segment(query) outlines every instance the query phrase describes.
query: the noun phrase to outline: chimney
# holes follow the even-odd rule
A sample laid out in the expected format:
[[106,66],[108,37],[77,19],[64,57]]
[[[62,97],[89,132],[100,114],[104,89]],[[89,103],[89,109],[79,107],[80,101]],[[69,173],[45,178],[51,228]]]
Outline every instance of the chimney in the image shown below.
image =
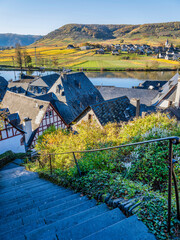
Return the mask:
[[132,98],[130,101],[131,104],[136,107],[136,117],[139,117],[140,115],[140,99]]
[[177,86],[175,100],[175,107],[179,108],[180,106],[180,77],[179,75]]
[[27,118],[24,118],[23,125],[23,126],[25,133],[25,143],[27,144],[32,134],[32,128],[31,119]]

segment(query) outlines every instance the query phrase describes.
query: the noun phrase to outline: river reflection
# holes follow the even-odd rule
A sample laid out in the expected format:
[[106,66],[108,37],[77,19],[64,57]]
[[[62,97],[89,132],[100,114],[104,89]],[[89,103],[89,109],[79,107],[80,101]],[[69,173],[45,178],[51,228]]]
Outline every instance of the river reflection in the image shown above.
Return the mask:
[[[130,88],[133,86],[137,86],[142,82],[146,80],[160,80],[158,81],[164,80],[168,80],[174,76],[176,72],[177,71],[164,71],[166,72],[160,71],[146,72],[134,71],[130,71],[126,72],[86,72],[85,73],[90,80],[91,80],[94,85],[111,86],[122,87],[126,87]],[[20,76],[21,71],[0,71],[0,76],[4,77],[7,81],[13,80],[14,81],[18,80]],[[28,75],[42,76],[54,73],[53,71],[37,72],[38,71],[34,72],[27,72]],[[22,72],[25,73],[26,75],[26,72]]]

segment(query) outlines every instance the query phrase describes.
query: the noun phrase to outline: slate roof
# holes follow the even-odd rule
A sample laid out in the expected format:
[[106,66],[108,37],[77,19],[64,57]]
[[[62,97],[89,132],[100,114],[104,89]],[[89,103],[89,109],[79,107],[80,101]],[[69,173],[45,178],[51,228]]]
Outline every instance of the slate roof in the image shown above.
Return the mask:
[[20,124],[22,124],[24,119],[28,117],[33,121],[31,121],[32,125],[32,129],[33,131],[37,129],[39,126],[46,111],[48,106],[49,106],[50,102],[31,98],[26,96],[8,91],[7,91],[2,102],[2,107],[4,108],[8,108],[10,113],[13,114],[18,113],[19,115],[20,120]]
[[0,86],[2,87],[6,87],[8,85],[8,81],[6,80],[4,80],[6,79],[0,76]]
[[180,73],[176,73],[162,88],[162,89],[154,99],[153,98],[152,104],[157,105],[164,99],[169,95],[170,98],[171,93],[174,93],[173,89],[175,88],[178,82],[179,74]]
[[172,107],[170,107],[166,109],[162,112],[164,112],[170,115],[170,117],[175,117],[179,122],[180,120],[180,108]]
[[7,81],[2,77],[0,75],[0,100],[2,100],[6,91],[8,83],[8,81]]
[[88,106],[73,122],[77,122],[80,117],[89,109],[92,109],[95,114],[101,125],[104,125],[110,122],[116,122],[127,121],[136,115],[135,114],[136,109],[132,104],[131,105],[129,100],[126,96],[122,96],[124,97],[121,97],[105,101],[104,101],[100,103]]
[[15,128],[22,133],[26,133],[22,130],[22,124],[21,126],[20,121],[19,115],[18,113],[12,114],[11,115],[8,108],[1,108],[0,111],[0,118],[1,118],[7,122]]
[[54,73],[56,74],[51,74],[46,76],[38,77],[30,84],[30,86],[45,87],[46,87],[50,88],[56,81],[59,77],[61,75]]
[[140,103],[149,106],[151,105],[151,101],[157,96],[158,92],[157,90],[136,89],[132,88],[126,88],[116,87],[102,86],[99,90],[99,91],[102,95],[105,100],[108,100],[114,98],[125,96],[127,96],[129,99],[136,98],[140,99]]
[[159,90],[157,91],[161,90],[162,86],[168,82],[166,81],[152,81],[146,80],[148,81],[144,81],[143,83],[136,87],[132,87],[134,88],[141,89],[150,89],[152,85],[153,89],[151,90]]
[[86,76],[83,72],[79,72],[77,73],[66,73],[62,74],[49,91],[48,93],[54,93],[56,96],[56,101],[55,103],[58,110],[64,119],[68,124],[80,114],[87,106],[98,103],[104,101],[103,97]]
[[118,98],[117,98],[102,102],[98,104],[92,105],[90,106],[93,111],[101,124],[102,125],[104,125],[108,123],[109,122],[116,122],[127,121],[131,118],[135,116],[135,108],[132,104],[131,106],[129,99],[125,96],[122,97]]
[[29,83],[24,82],[20,82],[12,81],[14,82],[9,82],[8,86],[8,90],[14,92],[24,94],[26,94],[27,91],[29,86]]

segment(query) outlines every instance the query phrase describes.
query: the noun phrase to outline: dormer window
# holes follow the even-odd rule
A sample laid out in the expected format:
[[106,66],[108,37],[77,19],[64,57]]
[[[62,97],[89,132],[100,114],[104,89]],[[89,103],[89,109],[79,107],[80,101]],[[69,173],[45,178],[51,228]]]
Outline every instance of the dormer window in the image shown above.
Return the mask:
[[65,96],[65,94],[63,90],[61,93],[61,96]]
[[36,87],[38,86],[34,87],[34,93],[38,93],[38,87]]
[[45,94],[47,93],[47,89],[46,88],[42,88],[42,93]]

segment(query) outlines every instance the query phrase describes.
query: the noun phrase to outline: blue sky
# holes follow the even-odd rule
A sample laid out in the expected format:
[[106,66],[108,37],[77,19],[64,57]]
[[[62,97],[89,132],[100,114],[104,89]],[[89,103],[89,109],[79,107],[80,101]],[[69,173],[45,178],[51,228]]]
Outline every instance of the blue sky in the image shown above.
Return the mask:
[[180,0],[123,0],[70,0],[0,0],[0,33],[36,34],[46,34],[68,23],[105,24],[137,24],[163,22],[180,21]]

